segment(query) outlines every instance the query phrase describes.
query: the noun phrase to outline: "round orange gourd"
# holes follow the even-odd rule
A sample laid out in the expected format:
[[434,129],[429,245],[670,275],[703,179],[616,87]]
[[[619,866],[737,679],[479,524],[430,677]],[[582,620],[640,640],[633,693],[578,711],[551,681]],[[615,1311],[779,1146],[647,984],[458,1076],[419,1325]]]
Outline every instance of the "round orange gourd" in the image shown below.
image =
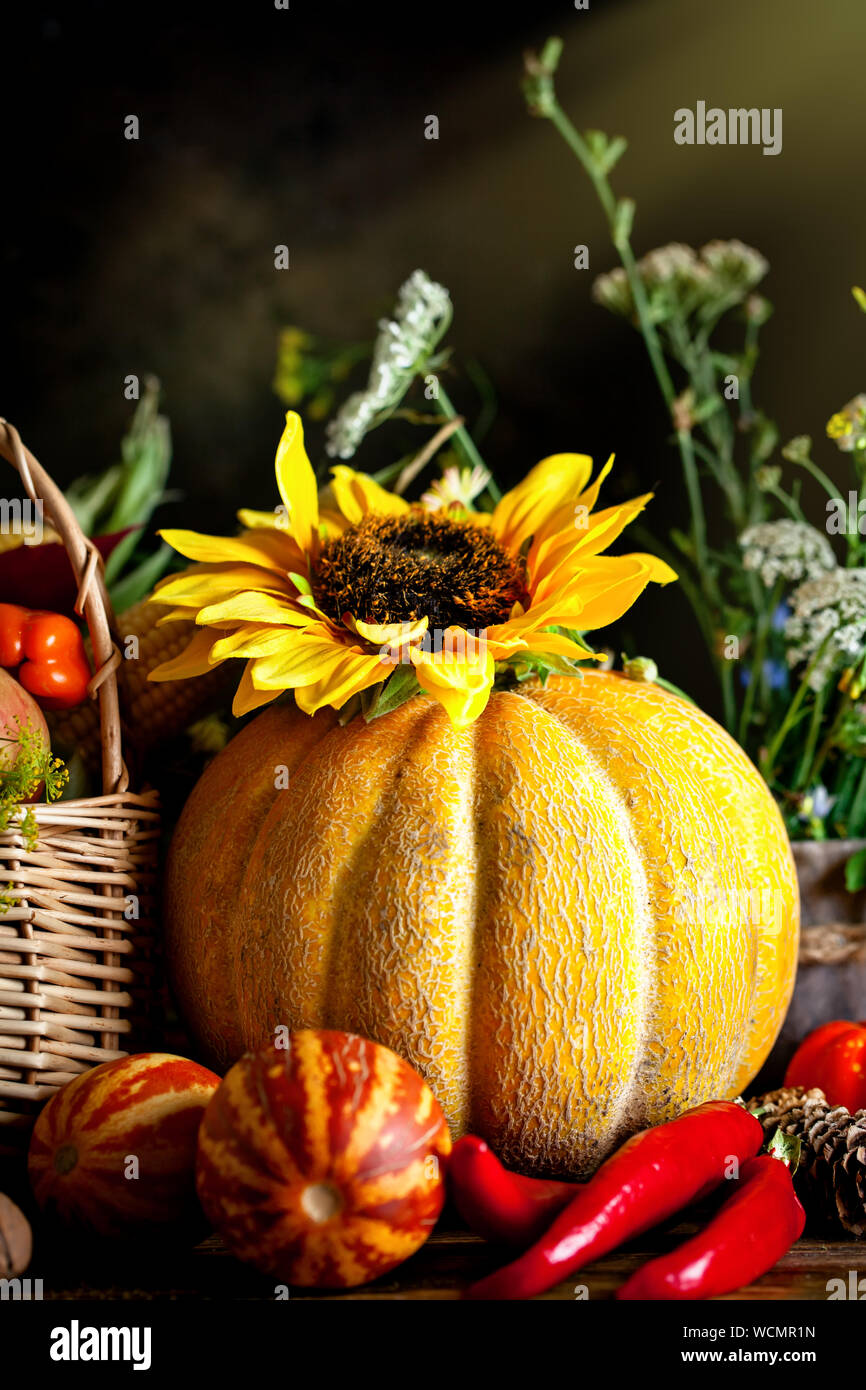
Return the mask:
[[199,1135],[196,1174],[197,1191],[205,1214],[238,1257],[288,1283],[319,1287],[351,1287],[383,1275],[414,1253],[429,1237],[444,1203],[444,1163],[451,1151],[450,1135],[439,1104],[420,1075],[391,1049],[340,1031],[305,1030],[243,1056],[228,1073],[205,1112]]
[[116,1238],[200,1240],[206,1231],[195,1193],[195,1163],[198,1129],[207,1105],[221,1078],[193,1061],[169,1054],[153,1052],[120,1057],[78,1075],[52,1097],[36,1119],[28,1155],[29,1178],[37,1204],[64,1224],[102,1236]]
[[458,732],[438,704],[422,695],[369,725],[358,719],[341,728],[329,710],[310,719],[288,704],[259,715],[207,769],[184,810],[171,850],[166,895],[169,953],[178,1000],[202,1047],[222,1065],[269,1038],[277,1026],[343,1028],[378,1040],[408,1059],[429,1080],[456,1137],[469,1129],[484,1136],[506,1162],[529,1172],[586,1173],[631,1132],[713,1097],[734,1097],[757,1072],[771,1047],[789,1002],[796,965],[799,907],[792,856],[778,811],[758,773],[735,742],[699,709],[659,688],[603,672],[496,692],[476,724]]

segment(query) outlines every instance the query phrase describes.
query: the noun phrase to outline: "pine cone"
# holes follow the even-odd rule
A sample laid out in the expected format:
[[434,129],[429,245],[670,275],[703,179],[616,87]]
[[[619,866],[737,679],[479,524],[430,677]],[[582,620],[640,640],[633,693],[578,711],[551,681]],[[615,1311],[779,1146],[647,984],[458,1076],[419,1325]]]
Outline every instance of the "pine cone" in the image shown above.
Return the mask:
[[797,1191],[806,1211],[811,1231],[834,1236],[866,1236],[866,1108],[852,1115],[845,1106],[830,1106],[820,1089],[783,1088],[749,1100],[748,1107],[752,1112],[763,1110],[758,1116],[768,1141],[778,1127],[786,1134],[796,1135],[802,1140],[802,1158],[794,1180]]

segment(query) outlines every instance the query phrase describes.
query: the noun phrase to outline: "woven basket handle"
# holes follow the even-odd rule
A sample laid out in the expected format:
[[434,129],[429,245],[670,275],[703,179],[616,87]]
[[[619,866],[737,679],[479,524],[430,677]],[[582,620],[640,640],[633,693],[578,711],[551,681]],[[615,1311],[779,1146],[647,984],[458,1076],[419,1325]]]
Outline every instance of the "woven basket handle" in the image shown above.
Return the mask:
[[35,504],[41,504],[63,543],[72,566],[78,588],[75,611],[86,619],[97,669],[87,686],[90,698],[98,695],[101,733],[103,793],[108,794],[128,790],[128,773],[122,757],[119,700],[116,672],[122,658],[112,638],[114,619],[104,580],[102,561],[94,542],[85,536],[72,509],[59,489],[35,458],[24,446],[16,429],[0,417],[0,454],[17,470],[26,493]]

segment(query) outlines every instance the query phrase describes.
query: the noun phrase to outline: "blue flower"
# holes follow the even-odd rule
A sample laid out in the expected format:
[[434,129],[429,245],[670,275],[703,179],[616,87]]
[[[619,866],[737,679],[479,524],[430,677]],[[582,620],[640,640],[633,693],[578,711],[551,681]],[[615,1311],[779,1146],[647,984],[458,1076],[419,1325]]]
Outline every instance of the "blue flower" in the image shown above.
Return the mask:
[[802,819],[811,820],[823,820],[827,818],[835,802],[836,798],[830,795],[823,784],[819,784],[805,795],[800,806],[800,815]]
[[783,631],[786,623],[791,614],[791,610],[789,606],[786,602],[782,601],[777,606],[773,614],[771,624],[773,631]]
[[[788,680],[788,672],[784,663],[767,658],[762,665],[763,678],[765,683],[770,690],[780,690],[786,688]],[[751,683],[751,669],[743,668],[740,673],[740,682],[743,687],[748,687]]]

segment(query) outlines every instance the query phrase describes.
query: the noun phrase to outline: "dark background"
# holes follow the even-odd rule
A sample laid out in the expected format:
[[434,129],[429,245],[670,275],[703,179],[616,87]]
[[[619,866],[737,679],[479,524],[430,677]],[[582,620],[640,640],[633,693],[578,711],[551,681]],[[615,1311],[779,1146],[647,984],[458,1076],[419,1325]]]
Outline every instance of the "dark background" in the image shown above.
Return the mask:
[[[438,3],[393,7],[293,0],[287,12],[259,0],[241,5],[34,4],[4,20],[2,90],[3,200],[0,260],[4,324],[0,408],[60,482],[112,462],[131,407],[122,394],[127,373],[159,375],[175,437],[174,483],[187,497],[162,508],[159,521],[228,531],[236,506],[273,506],[273,454],[283,411],[271,388],[278,329],[289,321],[338,339],[365,339],[406,275],[418,265],[450,287],[456,310],[452,340],[460,357],[478,356],[497,386],[500,410],[484,454],[505,483],[548,452],[572,449],[619,457],[611,495],[657,486],[649,521],[661,534],[685,516],[678,461],[638,335],[590,301],[592,275],[615,264],[600,209],[586,178],[549,124],[528,118],[519,89],[522,50],[558,31],[567,42],[557,90],[576,124],[627,135],[631,148],[613,176],[617,191],[637,198],[634,248],[735,236],[762,249],[772,265],[763,289],[775,303],[755,390],[756,403],[778,420],[783,438],[811,432],[820,462],[841,480],[845,461],[822,437],[826,418],[861,388],[866,326],[849,295],[850,284],[865,279],[863,141],[866,9],[861,0],[726,0],[593,0],[587,13],[569,3],[505,6]],[[775,159],[756,148],[678,147],[673,142],[673,111],[697,102],[784,108],[784,147]],[[701,695],[710,686],[685,601],[667,591],[641,600],[633,644],[658,656],[667,674]],[[356,458],[359,467],[376,468],[391,457],[387,427]],[[274,271],[273,247],[290,246],[291,271]],[[590,273],[573,269],[573,246],[590,247]],[[140,141],[122,138],[127,114],[140,118]],[[439,142],[423,139],[424,117],[439,116]],[[311,457],[322,458],[322,427],[309,428]],[[476,398],[456,383],[448,388],[469,412]]]

